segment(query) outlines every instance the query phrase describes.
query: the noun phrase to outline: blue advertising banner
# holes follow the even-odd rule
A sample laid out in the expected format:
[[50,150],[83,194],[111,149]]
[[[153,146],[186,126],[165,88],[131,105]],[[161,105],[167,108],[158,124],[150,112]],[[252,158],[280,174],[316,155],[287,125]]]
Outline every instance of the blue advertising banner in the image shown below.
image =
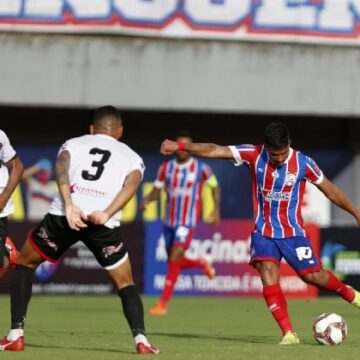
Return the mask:
[[[175,288],[175,295],[210,295],[233,296],[262,296],[262,285],[260,277],[255,269],[248,264],[250,257],[249,253],[250,245],[250,236],[253,226],[253,220],[223,220],[221,224],[215,227],[202,223],[198,225],[189,249],[185,252],[187,257],[194,259],[202,258],[206,255],[212,257],[217,276],[213,280],[208,279],[201,269],[186,270],[181,273]],[[150,295],[159,295],[164,287],[167,264],[167,257],[164,238],[162,234],[162,225],[160,221],[146,223],[145,234],[145,246],[144,293]],[[317,289],[304,283],[290,267],[285,262],[281,264],[281,286],[287,296],[308,298],[317,296]],[[307,230],[313,243],[314,250],[318,250],[319,232],[317,227],[308,225]]]

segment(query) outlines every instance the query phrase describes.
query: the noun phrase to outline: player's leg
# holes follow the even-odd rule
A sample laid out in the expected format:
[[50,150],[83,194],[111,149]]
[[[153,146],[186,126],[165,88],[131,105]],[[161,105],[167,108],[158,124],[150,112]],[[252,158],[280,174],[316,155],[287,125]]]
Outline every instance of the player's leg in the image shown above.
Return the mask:
[[263,286],[263,295],[267,305],[272,315],[282,332],[284,337],[280,343],[280,345],[284,345],[299,344],[299,339],[294,330],[289,316],[287,303],[279,282],[280,278],[280,272],[279,263],[282,257],[276,244],[272,239],[264,239],[260,234],[253,234],[251,242],[251,255],[250,263],[254,266],[260,274]]
[[83,240],[85,244],[94,255],[101,266],[105,269],[116,287],[118,296],[121,300],[124,314],[135,340],[137,352],[140,354],[156,354],[160,352],[148,342],[145,332],[143,303],[134,284],[131,266],[125,246],[121,238],[119,228],[110,229],[104,226],[100,226],[88,224],[88,229]]
[[32,293],[32,283],[33,273],[36,268],[43,260],[40,255],[36,252],[27,240],[19,254],[17,260],[11,283],[11,288],[10,292],[11,300],[11,327],[9,333],[4,339],[0,341],[0,350],[13,351],[20,351],[24,350],[24,323],[28,306]]
[[118,290],[118,295],[121,300],[124,314],[130,328],[135,341],[137,352],[140,354],[157,354],[160,352],[157,348],[150,344],[146,336],[144,320],[144,313],[143,304],[138,292],[134,284],[130,262],[126,253],[124,257],[124,262],[117,266],[116,268],[108,270],[109,275]]
[[0,277],[2,277],[5,273],[9,264],[8,257],[8,252],[6,248],[6,239],[7,221],[7,217],[0,217]]
[[46,260],[54,262],[61,256],[64,251],[72,245],[73,241],[69,240],[70,234],[66,233],[67,236],[63,236],[63,230],[67,225],[65,217],[47,215],[44,219],[30,234],[19,254],[17,260],[11,283],[11,328],[9,333],[4,339],[0,341],[0,350],[11,351],[20,351],[24,350],[24,331],[25,319],[28,307],[32,294],[33,275],[35,270],[42,262]]
[[198,259],[192,259],[188,258],[184,253],[184,255],[179,261],[179,266],[181,270],[184,270],[193,268],[197,268],[201,269],[206,276],[210,279],[214,279],[216,275],[216,271],[212,264],[212,259],[210,255],[207,255],[202,258]]
[[321,270],[314,272],[307,273],[302,276],[303,281],[307,283],[328,291],[337,293],[341,297],[348,302],[360,308],[360,293],[351,287],[341,282],[332,272],[327,270],[321,269]]
[[326,290],[338,293],[343,299],[360,307],[360,293],[343,283],[331,272],[322,268],[322,264],[313,250],[311,244],[310,240],[304,237],[293,237],[295,238],[288,239],[284,242],[283,247],[285,253],[284,256],[287,261],[305,282],[323,289]]

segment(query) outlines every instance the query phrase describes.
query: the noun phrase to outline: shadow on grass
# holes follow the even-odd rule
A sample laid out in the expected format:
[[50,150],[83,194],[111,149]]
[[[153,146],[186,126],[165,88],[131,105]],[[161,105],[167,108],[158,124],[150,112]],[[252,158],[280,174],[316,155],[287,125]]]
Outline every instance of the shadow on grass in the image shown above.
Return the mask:
[[182,333],[164,333],[152,332],[151,335],[187,339],[206,339],[211,340],[228,341],[237,342],[250,343],[254,343],[273,344],[279,342],[278,337],[268,337],[253,335],[242,335],[230,337],[219,335],[194,334]]
[[81,347],[77,346],[59,345],[41,345],[33,343],[27,343],[26,346],[28,348],[41,349],[64,349],[68,350],[93,351],[106,352],[113,353],[126,354],[133,355],[137,355],[135,351],[127,351],[116,349],[97,348],[93,347]]
[[[152,332],[151,335],[158,336],[168,337],[182,339],[202,339],[224,341],[243,343],[254,344],[262,344],[277,345],[281,339],[277,336],[269,337],[270,336],[250,335],[229,336],[215,335],[196,334],[180,333],[166,333]],[[303,341],[302,340],[300,345],[313,346],[320,346],[314,342],[307,340]],[[282,348],[294,348],[292,347],[286,347],[286,346]]]

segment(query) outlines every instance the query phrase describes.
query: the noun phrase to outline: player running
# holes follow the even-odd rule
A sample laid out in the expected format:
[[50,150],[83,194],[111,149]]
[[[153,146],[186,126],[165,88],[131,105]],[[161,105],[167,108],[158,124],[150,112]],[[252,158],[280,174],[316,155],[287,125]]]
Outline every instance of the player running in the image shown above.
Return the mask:
[[[208,256],[202,259],[190,259],[185,256],[185,252],[189,247],[194,233],[195,227],[200,215],[201,201],[201,192],[203,184],[210,186],[215,206],[210,218],[211,224],[218,224],[220,221],[220,214],[219,210],[220,202],[220,189],[217,180],[210,167],[203,162],[190,156],[189,153],[181,151],[175,151],[175,159],[163,163],[160,167],[154,185],[153,190],[143,200],[141,207],[144,210],[150,201],[159,198],[161,189],[165,188],[167,195],[166,213],[164,223],[163,233],[166,241],[166,248],[168,255],[168,270],[165,281],[165,284],[160,301],[148,311],[152,315],[167,315],[167,305],[172,296],[175,285],[181,270],[193,268],[200,268],[212,280],[215,276],[215,269],[211,264],[211,260]],[[182,144],[189,144],[192,140],[191,136],[189,132],[184,131],[177,134],[176,141]]]
[[360,293],[344,284],[334,276],[332,272],[323,269],[321,263],[313,250],[304,230],[301,209],[305,189],[306,181],[313,183],[323,192],[325,196],[338,206],[353,215],[360,226],[360,212],[339,188],[328,180],[313,160],[299,151],[290,147],[290,137],[287,127],[280,123],[270,123],[265,130],[265,141],[263,145],[251,145],[223,146],[207,143],[202,144],[194,143],[183,144],[168,140],[163,141],[161,148],[161,154],[168,155],[179,150],[186,151],[195,156],[211,158],[233,159],[235,166],[244,164],[249,168],[252,175],[253,200],[255,227],[251,237],[251,256],[250,263],[259,271],[262,281],[264,298],[283,335],[280,345],[290,345],[299,343],[299,336],[295,333],[288,314],[287,303],[279,283],[280,271],[279,265],[283,257],[305,282],[326,290],[335,292],[348,302],[360,308]]
[[56,175],[60,194],[54,200],[48,214],[31,233],[19,255],[11,286],[11,329],[7,336],[0,342],[0,350],[15,351],[24,351],[24,323],[28,306],[31,296],[34,270],[45,260],[56,262],[68,248],[80,240],[84,242],[102,267],[106,270],[117,289],[123,308],[124,314],[128,322],[136,344],[138,354],[159,354],[158,350],[148,342],[145,333],[143,306],[141,299],[134,285],[128,253],[119,231],[121,210],[135,194],[143,176],[144,168],[142,159],[124,143],[117,141],[121,138],[123,130],[121,117],[117,109],[110,105],[97,109],[90,130],[91,135],[86,135],[68,140],[60,149],[56,163]]

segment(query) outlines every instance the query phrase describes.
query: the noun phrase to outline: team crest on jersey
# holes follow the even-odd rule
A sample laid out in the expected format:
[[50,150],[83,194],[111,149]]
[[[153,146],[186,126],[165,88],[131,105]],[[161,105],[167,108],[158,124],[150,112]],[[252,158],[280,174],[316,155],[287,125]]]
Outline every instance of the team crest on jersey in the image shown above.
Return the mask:
[[277,179],[279,176],[278,172],[276,170],[271,174],[274,179]]
[[297,178],[296,174],[290,173],[288,173],[285,178],[285,184],[288,186],[294,186],[296,182],[296,178]]

